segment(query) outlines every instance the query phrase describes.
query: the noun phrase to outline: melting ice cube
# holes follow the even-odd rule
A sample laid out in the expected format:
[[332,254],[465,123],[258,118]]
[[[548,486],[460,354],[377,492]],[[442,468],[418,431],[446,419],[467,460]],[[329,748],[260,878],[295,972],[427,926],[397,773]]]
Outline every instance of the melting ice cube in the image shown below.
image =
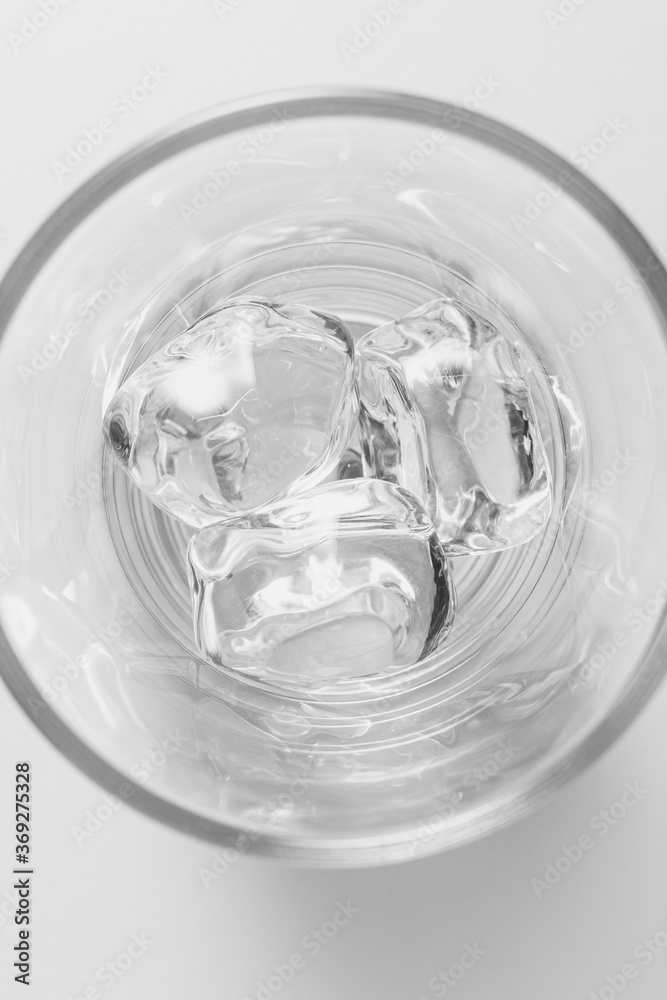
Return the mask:
[[526,376],[526,364],[518,348],[468,307],[447,298],[428,303],[400,319],[368,333],[356,346],[358,381],[360,392],[364,474],[394,482],[411,491],[424,504],[448,553],[504,549],[527,541],[545,525],[551,510],[550,476]]
[[440,645],[451,627],[455,604],[447,563],[430,519],[413,496],[397,486],[377,480],[357,479],[327,484],[254,515],[202,529],[191,539],[188,554],[196,639],[201,653],[212,661],[251,676],[294,685],[317,685],[335,678],[348,678],[381,673],[413,663]]
[[231,300],[156,353],[128,377],[112,399],[103,422],[106,441],[135,484],[169,513],[193,525],[202,526],[255,509],[274,500],[299,493],[323,482],[339,463],[358,412],[352,341],[342,321],[299,305],[270,303],[262,300]]

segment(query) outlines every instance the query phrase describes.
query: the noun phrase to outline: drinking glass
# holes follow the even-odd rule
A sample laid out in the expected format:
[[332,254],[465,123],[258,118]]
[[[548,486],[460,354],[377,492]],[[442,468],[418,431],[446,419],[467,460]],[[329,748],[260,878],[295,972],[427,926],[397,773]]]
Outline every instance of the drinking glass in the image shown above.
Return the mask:
[[[0,644],[3,677],[22,707],[58,749],[108,791],[168,825],[231,849],[326,866],[381,864],[435,852],[500,828],[533,807],[596,758],[628,726],[660,682],[665,669],[667,573],[667,393],[667,275],[657,254],[618,207],[572,165],[513,129],[465,109],[421,97],[380,92],[318,90],[296,92],[214,108],[175,125],[117,159],[76,190],[30,239],[0,283],[0,490],[2,501]],[[437,652],[388,676],[344,678],[318,690],[286,689],[212,665],[197,654],[184,556],[193,529],[167,516],[133,486],[102,445],[102,414],[122,379],[162,346],[232,295],[300,303],[342,316],[355,338],[445,294],[489,316],[503,334],[522,346],[552,479],[553,509],[548,525],[531,542],[502,552],[452,557],[459,612],[450,636]]]

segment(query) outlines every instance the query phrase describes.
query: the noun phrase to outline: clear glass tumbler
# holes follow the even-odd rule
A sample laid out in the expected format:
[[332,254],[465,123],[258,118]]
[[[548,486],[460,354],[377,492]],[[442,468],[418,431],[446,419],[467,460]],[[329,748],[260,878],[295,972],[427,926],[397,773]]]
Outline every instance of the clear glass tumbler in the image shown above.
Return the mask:
[[[213,109],[159,135],[107,166],[72,195],[29,241],[0,284],[0,409],[5,430],[0,447],[3,577],[0,587],[2,675],[22,706],[52,743],[102,786],[177,829],[232,847],[320,865],[370,864],[410,858],[471,840],[521,815],[594,759],[632,720],[664,674],[667,531],[667,393],[667,275],[658,256],[616,206],[572,166],[531,140],[485,117],[433,100],[391,93],[308,91]],[[486,313],[525,349],[540,427],[551,469],[554,503],[550,523],[532,542],[504,552],[451,559],[460,612],[446,644],[419,663],[382,678],[341,679],[324,690],[282,690],[202,661],[194,644],[184,554],[192,529],[168,517],[133,488],[102,446],[101,417],[121,379],[162,345],[232,294],[298,302],[342,316],[356,337],[440,295],[452,295]]]

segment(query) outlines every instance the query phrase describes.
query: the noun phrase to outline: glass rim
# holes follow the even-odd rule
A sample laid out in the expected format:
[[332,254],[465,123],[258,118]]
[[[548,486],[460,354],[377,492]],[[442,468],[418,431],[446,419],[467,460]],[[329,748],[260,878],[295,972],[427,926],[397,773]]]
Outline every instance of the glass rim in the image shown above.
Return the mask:
[[[68,236],[105,201],[137,177],[175,155],[220,136],[265,123],[278,105],[285,107],[290,119],[342,116],[362,116],[419,124],[462,135],[506,154],[564,189],[567,178],[566,193],[595,219],[639,271],[651,257],[659,264],[641,282],[654,308],[667,345],[667,273],[660,258],[630,219],[599,187],[564,158],[514,128],[463,107],[428,97],[382,90],[320,86],[259,95],[213,107],[181,119],[156,132],[101,168],[66,198],[26,242],[0,281],[0,339],[32,282]],[[667,607],[660,615],[639,669],[611,711],[568,753],[533,780],[529,779],[462,821],[434,836],[428,848],[419,852],[422,856],[477,839],[520,818],[589,766],[627,730],[667,673]],[[141,812],[178,831],[212,843],[232,843],[246,831],[191,811],[153,792],[115,768],[77,736],[45,700],[21,664],[0,623],[0,674],[16,701],[40,731],[74,766],[108,792],[118,794]],[[323,838],[287,838],[264,833],[249,839],[248,854],[263,854],[308,864],[340,866],[366,865],[408,859],[409,834],[397,832],[368,839],[363,837],[343,841]]]

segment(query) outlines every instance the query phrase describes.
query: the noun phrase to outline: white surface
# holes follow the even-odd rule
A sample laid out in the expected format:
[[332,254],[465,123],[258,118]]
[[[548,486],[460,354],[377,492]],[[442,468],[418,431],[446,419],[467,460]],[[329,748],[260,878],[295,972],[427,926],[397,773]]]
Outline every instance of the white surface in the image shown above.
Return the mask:
[[[211,865],[214,849],[161,828],[124,805],[79,847],[71,830],[102,802],[102,792],[65,762],[25,719],[4,690],[0,690],[0,901],[11,884],[13,764],[17,758],[33,761],[35,854],[33,986],[30,993],[12,983],[11,952],[16,930],[0,905],[0,988],[2,995],[51,1000],[82,997],[89,986],[115,999],[255,1000],[259,986],[298,951],[306,962],[275,995],[288,1000],[415,1000],[445,995],[428,982],[455,962],[468,944],[486,952],[446,996],[479,1000],[608,1000],[618,992],[630,1000],[657,1000],[667,994],[667,949],[652,957],[640,944],[667,926],[665,729],[666,687],[606,758],[535,815],[499,835],[453,853],[392,868],[338,873],[290,869],[273,862],[241,858],[205,889],[197,870]],[[601,133],[608,116],[627,126],[588,170],[658,245],[667,239],[667,200],[664,196],[667,102],[664,44],[667,10],[658,0],[565,0],[574,13],[550,26],[545,12],[558,9],[554,0],[403,0],[403,11],[365,50],[346,59],[340,47],[386,0],[229,0],[221,18],[209,0],[70,0],[32,40],[14,52],[8,36],[39,8],[36,0],[6,0],[0,12],[2,164],[0,267],[4,267],[38,223],[84,178],[157,127],[198,108],[251,93],[304,84],[337,83],[380,86],[461,101],[475,92],[480,76],[497,82],[482,110],[533,135],[566,156]],[[59,182],[51,163],[106,113],[115,99],[158,65],[168,77],[77,169]],[[595,845],[539,899],[530,882],[585,832]],[[626,782],[638,782],[647,792],[605,836],[590,826],[597,813],[619,799]],[[359,910],[318,953],[302,940],[349,900]],[[125,950],[133,933],[154,941],[120,978],[96,979],[97,970]],[[637,969],[636,977],[615,991],[604,983],[630,961]]]

